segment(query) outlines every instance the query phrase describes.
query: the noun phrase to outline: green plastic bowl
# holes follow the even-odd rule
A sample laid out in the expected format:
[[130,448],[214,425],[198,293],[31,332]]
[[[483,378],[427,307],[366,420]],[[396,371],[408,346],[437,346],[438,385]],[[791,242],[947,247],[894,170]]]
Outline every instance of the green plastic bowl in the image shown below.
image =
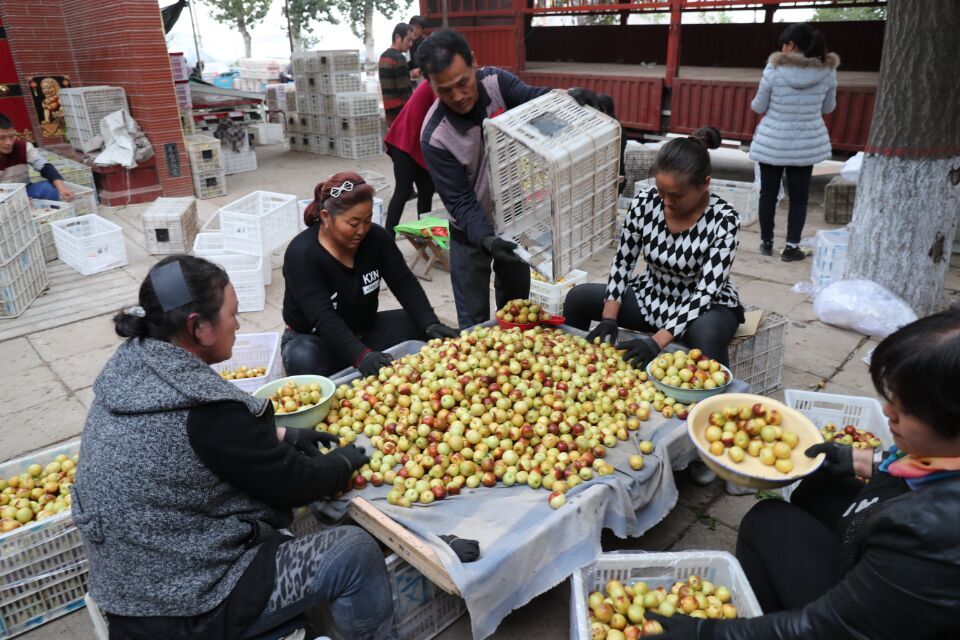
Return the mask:
[[646,366],[646,371],[648,378],[660,392],[667,396],[674,398],[677,402],[685,404],[701,401],[724,392],[733,380],[733,375],[729,368],[721,365],[722,370],[726,371],[730,377],[728,381],[725,385],[710,390],[700,389],[685,389],[669,385],[658,380],[653,376],[650,369],[654,361],[652,361]]
[[336,387],[333,381],[328,378],[317,375],[298,375],[285,377],[271,382],[258,388],[253,394],[257,398],[268,399],[277,390],[288,382],[292,382],[297,385],[316,383],[320,384],[323,398],[320,403],[297,411],[293,413],[275,415],[276,426],[312,429],[328,415]]

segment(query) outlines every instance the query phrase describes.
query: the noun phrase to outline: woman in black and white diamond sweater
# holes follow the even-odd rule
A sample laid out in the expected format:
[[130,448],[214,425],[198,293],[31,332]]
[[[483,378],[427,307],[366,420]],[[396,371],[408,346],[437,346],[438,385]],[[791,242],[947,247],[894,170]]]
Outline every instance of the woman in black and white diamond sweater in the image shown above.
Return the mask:
[[[565,299],[564,314],[569,325],[586,330],[594,319],[601,321],[588,336],[616,344],[620,327],[652,334],[617,344],[627,350],[623,357],[635,367],[642,368],[673,340],[678,340],[727,365],[727,347],[743,317],[743,309],[729,273],[739,244],[739,215],[728,203],[709,192],[711,166],[708,149],[720,146],[720,133],[713,127],[705,127],[687,138],[673,139],[661,148],[652,169],[658,187],[636,196],[626,217],[607,284],[587,284],[574,287]],[[642,255],[647,267],[643,274],[633,275],[635,265]]]

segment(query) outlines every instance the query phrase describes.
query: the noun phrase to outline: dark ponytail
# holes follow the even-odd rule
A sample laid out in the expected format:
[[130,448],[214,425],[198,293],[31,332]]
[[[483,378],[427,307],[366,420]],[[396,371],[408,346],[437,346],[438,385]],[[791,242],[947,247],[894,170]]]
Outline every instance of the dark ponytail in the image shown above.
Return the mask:
[[[307,207],[304,212],[304,224],[309,227],[321,221],[320,212],[326,209],[331,216],[335,217],[352,208],[362,203],[372,203],[375,193],[374,189],[358,174],[353,172],[341,172],[332,176],[325,181],[317,184],[314,191],[314,199]],[[350,182],[354,187],[349,191],[338,191],[337,197],[332,194],[333,189],[342,187],[345,182]]]
[[827,47],[825,37],[819,30],[815,30],[809,23],[799,23],[788,26],[781,34],[777,43],[781,47],[791,41],[806,58],[817,58],[822,62],[826,61]]
[[[168,342],[182,330],[186,328],[186,319],[195,312],[202,319],[216,323],[224,300],[224,290],[229,282],[227,274],[222,267],[204,259],[187,255],[170,255],[154,265],[142,283],[139,292],[139,306],[125,309],[116,314],[113,319],[116,333],[122,338],[152,338]],[[178,261],[190,300],[183,305],[165,312],[155,290],[151,275],[162,266]]]
[[685,176],[686,180],[690,185],[697,186],[702,185],[711,174],[712,170],[708,149],[717,149],[722,141],[722,137],[718,129],[712,126],[707,126],[699,129],[686,138],[676,138],[666,143],[660,148],[650,172],[652,176],[661,173]]

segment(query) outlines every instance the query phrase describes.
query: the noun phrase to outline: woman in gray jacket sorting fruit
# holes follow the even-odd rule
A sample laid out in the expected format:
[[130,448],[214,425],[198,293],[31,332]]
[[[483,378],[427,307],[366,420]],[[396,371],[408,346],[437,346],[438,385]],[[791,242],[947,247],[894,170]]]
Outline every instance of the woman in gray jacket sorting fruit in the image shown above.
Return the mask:
[[334,446],[337,439],[311,430],[275,428],[271,401],[254,398],[220,377],[209,365],[230,358],[238,326],[236,293],[222,268],[197,257],[179,255],[166,258],[152,268],[139,289],[139,306],[120,313],[114,319],[117,333],[126,339],[103,368],[94,385],[95,398],[84,427],[72,511],[89,559],[89,591],[108,618],[111,640],[248,638],[270,630],[320,602],[329,602],[337,627],[349,638],[396,639],[388,577],[379,547],[369,535],[357,527],[341,526],[293,539],[279,532],[293,521],[291,509],[346,490],[352,473],[369,460],[361,449],[348,445],[321,455],[319,445]]
[[[954,310],[922,318],[887,337],[873,352],[870,371],[876,391],[885,398],[884,409],[896,447],[885,453],[833,443],[813,445],[807,455],[827,454],[823,469],[802,482],[789,503],[779,500],[762,500],[746,515],[739,529],[737,554],[766,616],[737,620],[699,620],[680,615],[659,619],[667,631],[663,640],[787,640],[812,638],[836,640],[922,640],[960,638],[960,472],[960,401],[954,387],[960,376],[960,313]],[[866,485],[854,476],[870,478]]]
[[[455,337],[459,333],[439,322],[419,282],[407,265],[394,239],[381,226],[371,224],[374,190],[356,173],[342,172],[315,186],[315,200],[305,210],[304,220],[308,228],[292,240],[285,253],[283,272],[286,286],[283,305],[283,317],[287,325],[282,341],[283,362],[287,373],[329,375],[348,367],[356,367],[365,376],[374,374],[393,360],[384,350],[403,341]],[[383,278],[403,308],[379,312],[379,293]]]

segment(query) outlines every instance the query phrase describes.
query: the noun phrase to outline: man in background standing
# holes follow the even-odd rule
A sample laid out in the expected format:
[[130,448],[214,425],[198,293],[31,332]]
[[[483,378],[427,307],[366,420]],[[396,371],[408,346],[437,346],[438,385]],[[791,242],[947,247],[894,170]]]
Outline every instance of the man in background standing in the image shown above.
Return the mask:
[[413,88],[407,59],[403,54],[409,50],[413,40],[413,31],[410,26],[404,23],[400,23],[395,26],[392,36],[392,46],[381,54],[378,65],[381,89],[387,125],[390,126],[404,105],[411,98]]
[[422,77],[417,59],[417,52],[420,45],[424,38],[423,30],[426,25],[426,20],[418,15],[411,17],[408,23],[413,31],[413,40],[409,52],[409,65],[411,76],[415,83],[419,81]]

